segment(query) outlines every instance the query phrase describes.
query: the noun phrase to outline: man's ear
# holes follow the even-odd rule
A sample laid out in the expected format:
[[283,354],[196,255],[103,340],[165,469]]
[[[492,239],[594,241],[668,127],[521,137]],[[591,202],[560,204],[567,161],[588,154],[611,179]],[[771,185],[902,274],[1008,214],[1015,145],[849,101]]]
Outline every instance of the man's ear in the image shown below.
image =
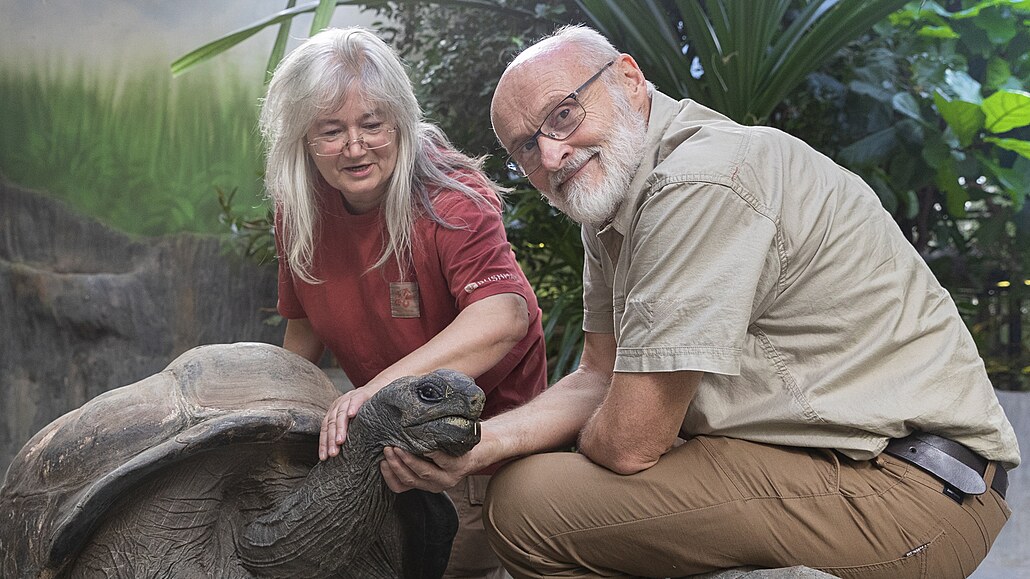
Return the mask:
[[631,103],[639,110],[643,110],[649,107],[649,101],[647,87],[647,81],[635,60],[631,55],[623,53],[616,60],[614,67],[622,83],[626,90]]

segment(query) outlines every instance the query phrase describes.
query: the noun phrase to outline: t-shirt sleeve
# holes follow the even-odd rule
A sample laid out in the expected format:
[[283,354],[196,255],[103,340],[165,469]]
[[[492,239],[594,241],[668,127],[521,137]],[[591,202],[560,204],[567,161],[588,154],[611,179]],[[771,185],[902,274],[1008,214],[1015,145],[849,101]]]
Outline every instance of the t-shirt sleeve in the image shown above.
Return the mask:
[[294,277],[290,269],[282,241],[283,237],[280,215],[276,212],[274,234],[278,267],[278,291],[277,310],[280,315],[287,319],[298,319],[308,317],[297,296],[294,285]]
[[633,239],[621,250],[631,252],[624,313],[621,317],[615,371],[639,372],[693,370],[730,375],[739,375],[741,354],[759,289],[768,260],[775,259],[774,241],[776,230],[774,220],[762,209],[728,186],[710,183],[681,183],[659,190],[644,202],[638,214]]
[[500,212],[495,209],[496,197],[491,193],[484,193],[490,203],[478,203],[459,192],[447,192],[442,194],[434,206],[442,219],[456,228],[449,228],[439,225],[435,225],[435,239],[442,270],[459,309],[463,309],[472,303],[493,295],[514,292],[533,304],[532,292],[507,239]]

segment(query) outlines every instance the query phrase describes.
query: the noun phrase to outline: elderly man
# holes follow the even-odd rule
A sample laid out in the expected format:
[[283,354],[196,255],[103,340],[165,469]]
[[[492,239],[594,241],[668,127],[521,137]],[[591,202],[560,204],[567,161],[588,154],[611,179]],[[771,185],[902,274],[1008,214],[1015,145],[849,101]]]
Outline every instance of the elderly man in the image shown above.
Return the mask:
[[[632,57],[618,52],[594,30],[571,26],[527,49],[512,62],[499,82],[491,108],[495,131],[513,163],[556,207],[583,224],[585,345],[580,367],[529,404],[483,423],[483,443],[463,458],[436,456],[431,463],[388,449],[382,469],[391,488],[440,490],[481,465],[532,454],[505,467],[490,484],[485,512],[494,548],[515,577],[679,576],[730,567],[807,565],[844,577],[963,577],[975,570],[1008,518],[1006,470],[1019,464],[1018,444],[955,305],[862,180],[788,134],[764,127],[744,127],[690,100],[676,101],[650,87]],[[535,454],[574,442],[579,452]]]

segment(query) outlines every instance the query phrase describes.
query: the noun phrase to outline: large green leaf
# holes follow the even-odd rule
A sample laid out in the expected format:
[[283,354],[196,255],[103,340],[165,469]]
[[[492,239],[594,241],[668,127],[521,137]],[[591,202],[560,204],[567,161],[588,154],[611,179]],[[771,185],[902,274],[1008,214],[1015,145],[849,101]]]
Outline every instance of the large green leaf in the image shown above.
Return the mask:
[[[265,80],[266,84],[270,81],[275,69],[285,54],[286,45],[289,39],[289,35],[292,22],[292,18],[281,23],[278,33],[267,63]],[[286,7],[286,11],[292,8],[296,5],[296,0],[289,0]]]
[[[288,24],[297,15],[317,11],[313,27],[321,23],[321,27],[325,26],[332,15],[332,9],[336,6],[352,6],[371,7],[385,4],[388,0],[318,0],[297,6],[290,2],[287,8],[206,44],[177,59],[172,63],[171,68],[174,75],[182,74],[203,62],[222,53],[269,27],[283,23]],[[493,3],[486,0],[436,0],[435,4],[455,6],[475,7],[493,11],[499,14],[513,14],[521,16],[534,16],[530,12]],[[281,55],[277,59],[278,41],[269,61],[269,70],[273,69]],[[407,0],[414,3],[419,0]]]
[[1013,151],[1025,157],[1030,158],[1030,141],[1012,138],[1005,138],[987,137],[984,140],[1004,149]]
[[1021,209],[1026,201],[1030,196],[1030,171],[1024,166],[1030,163],[1030,155],[1023,155],[1027,158],[1023,163],[1024,167],[1020,170],[1020,162],[1014,163],[1012,168],[1003,168],[994,160],[983,154],[978,154],[977,157],[980,162],[997,180],[1000,185],[1007,191],[1017,211]]
[[1006,91],[997,92],[984,100],[982,107],[986,117],[985,125],[988,130],[994,133],[1003,133],[1016,128],[1030,125],[1030,93],[1019,91]]
[[[845,2],[838,0],[765,0],[754,2],[730,0],[677,0],[673,3],[654,0],[629,3],[612,0],[579,0],[578,4],[590,18],[592,24],[639,61],[647,77],[672,96],[693,98],[741,122],[762,123],[779,103],[808,75],[844,46],[870,30],[873,25],[905,4],[905,0],[868,0],[861,2]],[[690,73],[694,58],[704,71],[699,79]]]
[[985,123],[985,115],[980,105],[960,100],[949,100],[938,90],[934,95],[934,102],[941,117],[945,120],[957,137],[961,146],[968,146],[983,127]]
[[336,7],[336,0],[319,0],[318,4],[315,11],[310,29],[309,36],[313,36],[327,27],[332,17]]
[[898,92],[892,98],[892,106],[896,111],[917,121],[922,121],[922,117],[919,104],[911,94],[906,92]]
[[898,133],[896,127],[889,127],[867,136],[841,150],[839,156],[839,160],[848,166],[856,167],[867,166],[872,166],[887,160],[899,143]]
[[[252,24],[228,34],[204,45],[175,60],[171,65],[171,70],[174,75],[182,74],[199,64],[226,51],[268,27],[281,23],[290,21],[295,15],[313,11],[317,6],[317,1],[299,6],[290,7],[267,17],[263,18]],[[350,5],[355,2],[346,2]]]
[[975,25],[986,33],[992,44],[1003,44],[1012,40],[1017,35],[1017,22],[1013,19],[996,10],[992,10],[984,13],[974,20]]
[[1012,71],[1007,61],[1002,58],[995,56],[989,60],[986,72],[986,86],[990,89],[1000,89],[1012,79]]

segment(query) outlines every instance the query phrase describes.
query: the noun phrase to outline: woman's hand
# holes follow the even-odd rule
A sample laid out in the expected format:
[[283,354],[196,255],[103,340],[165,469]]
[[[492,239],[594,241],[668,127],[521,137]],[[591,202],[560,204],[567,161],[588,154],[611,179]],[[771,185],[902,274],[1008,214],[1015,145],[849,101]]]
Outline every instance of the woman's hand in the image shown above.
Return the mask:
[[379,389],[366,385],[366,386],[354,389],[337,398],[332,404],[323,419],[319,439],[319,458],[324,461],[331,457],[339,454],[341,446],[346,439],[348,423],[357,415],[359,408]]

